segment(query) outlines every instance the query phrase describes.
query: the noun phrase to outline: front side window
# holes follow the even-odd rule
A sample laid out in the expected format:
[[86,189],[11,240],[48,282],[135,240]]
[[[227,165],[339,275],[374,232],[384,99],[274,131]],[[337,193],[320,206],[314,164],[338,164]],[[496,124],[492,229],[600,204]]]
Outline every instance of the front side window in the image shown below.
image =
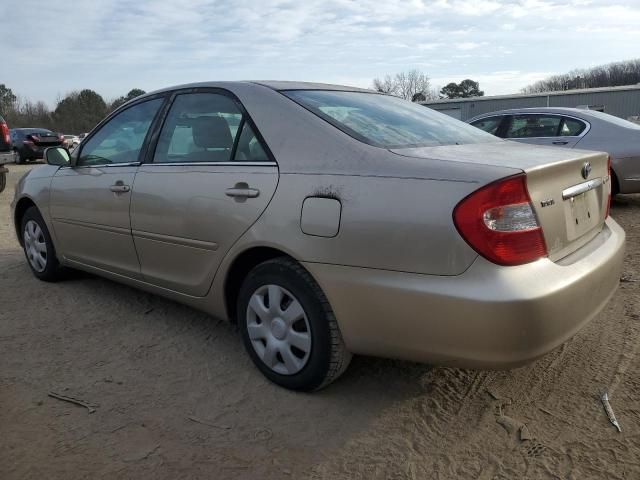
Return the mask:
[[153,120],[164,99],[160,98],[134,105],[119,113],[99,129],[83,146],[77,165],[100,165],[137,162],[145,138]]
[[503,116],[493,116],[495,117],[490,117],[477,120],[471,123],[473,126],[493,135],[496,135],[501,123]]
[[558,135],[560,125],[562,118],[558,116],[550,116],[530,114],[524,115],[513,115],[508,129],[506,134],[506,138],[527,138],[554,137]]
[[177,95],[163,125],[154,156],[153,163],[175,163],[249,161],[261,161],[268,160],[263,148],[253,132],[247,120],[233,99],[225,95],[216,93],[193,93]]
[[560,132],[560,136],[576,136],[581,134],[585,129],[587,125],[583,122],[578,120],[564,117],[562,125]]
[[497,138],[472,126],[426,107],[391,96],[364,92],[315,90],[293,90],[281,92],[288,97],[342,131],[362,142],[382,148],[404,148],[443,145],[497,142]]

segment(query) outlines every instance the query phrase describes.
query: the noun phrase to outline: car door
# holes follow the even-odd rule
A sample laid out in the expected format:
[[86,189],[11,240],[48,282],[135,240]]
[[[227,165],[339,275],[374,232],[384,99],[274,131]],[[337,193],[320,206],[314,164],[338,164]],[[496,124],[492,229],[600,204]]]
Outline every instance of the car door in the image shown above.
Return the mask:
[[156,285],[193,296],[203,296],[208,292],[219,263],[237,239],[257,220],[268,204],[275,191],[278,180],[277,165],[252,121],[240,103],[229,93],[219,89],[174,94],[154,151],[139,169],[134,184],[131,210],[132,232],[144,279]]
[[66,259],[136,278],[140,278],[140,269],[132,237],[129,213],[132,187],[137,169],[144,152],[145,142],[154,119],[165,99],[160,97],[135,104],[118,113],[103,124],[84,142],[78,154],[74,156],[73,166],[60,168],[52,179],[50,194],[50,212],[60,254]]
[[505,130],[504,138],[525,143],[573,148],[581,137],[573,133],[577,131],[581,133],[585,129],[580,129],[576,121],[559,115],[551,114],[515,114],[509,116],[508,123]]

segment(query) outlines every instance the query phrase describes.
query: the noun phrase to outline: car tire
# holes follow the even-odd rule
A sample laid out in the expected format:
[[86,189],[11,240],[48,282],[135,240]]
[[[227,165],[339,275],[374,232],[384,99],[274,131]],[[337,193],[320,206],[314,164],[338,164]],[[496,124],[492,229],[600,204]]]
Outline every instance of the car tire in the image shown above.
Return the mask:
[[611,179],[612,183],[611,188],[611,196],[613,197],[619,194],[620,192],[618,179],[615,173],[612,170],[611,175]]
[[43,281],[52,282],[59,280],[62,276],[62,272],[49,231],[40,213],[36,207],[33,206],[27,209],[21,220],[21,237],[23,248],[27,262],[33,273],[37,278]]
[[[346,369],[352,356],[345,346],[334,314],[323,292],[307,270],[290,258],[280,257],[261,263],[251,270],[241,286],[237,300],[237,320],[247,352],[258,369],[271,381],[285,388],[302,391],[314,391],[325,387],[338,378]],[[281,300],[277,307],[271,304],[272,299]]]
[[22,156],[18,150],[14,150],[14,163],[17,164],[21,164],[25,161],[24,160]]

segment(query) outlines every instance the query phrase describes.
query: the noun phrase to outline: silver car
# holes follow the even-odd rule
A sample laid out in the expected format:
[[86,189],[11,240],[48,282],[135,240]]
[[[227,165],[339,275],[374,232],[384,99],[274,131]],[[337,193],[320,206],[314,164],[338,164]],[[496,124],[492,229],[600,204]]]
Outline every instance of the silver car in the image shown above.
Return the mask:
[[530,361],[563,343],[601,310],[618,286],[626,234],[608,214],[611,186],[606,154],[508,143],[467,124],[412,103],[366,90],[318,84],[283,82],[222,82],[185,85],[147,94],[122,106],[97,126],[71,155],[61,147],[46,150],[47,165],[32,169],[18,184],[12,208],[16,232],[34,276],[49,282],[58,279],[62,268],[81,269],[182,302],[237,324],[249,355],[265,377],[290,389],[313,390],[326,386],[343,372],[354,353],[470,367],[509,367]]
[[480,115],[468,120],[470,124],[501,138],[527,143],[608,152],[611,156],[612,166],[612,184],[613,194],[622,193],[640,193],[640,125],[599,111],[574,108],[547,107],[504,110]]

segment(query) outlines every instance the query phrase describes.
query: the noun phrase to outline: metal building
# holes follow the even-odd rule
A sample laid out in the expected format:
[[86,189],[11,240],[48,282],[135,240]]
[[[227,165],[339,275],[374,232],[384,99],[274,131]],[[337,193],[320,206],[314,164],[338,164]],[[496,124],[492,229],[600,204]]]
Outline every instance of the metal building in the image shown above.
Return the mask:
[[640,115],[640,83],[639,85],[600,88],[582,89],[531,94],[525,94],[479,97],[475,97],[463,99],[449,99],[423,102],[419,103],[461,120],[467,120],[477,115],[505,109],[536,107],[575,107],[588,108],[605,112],[626,119],[637,120]]

